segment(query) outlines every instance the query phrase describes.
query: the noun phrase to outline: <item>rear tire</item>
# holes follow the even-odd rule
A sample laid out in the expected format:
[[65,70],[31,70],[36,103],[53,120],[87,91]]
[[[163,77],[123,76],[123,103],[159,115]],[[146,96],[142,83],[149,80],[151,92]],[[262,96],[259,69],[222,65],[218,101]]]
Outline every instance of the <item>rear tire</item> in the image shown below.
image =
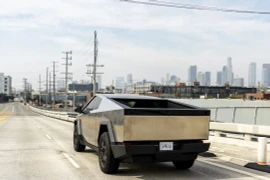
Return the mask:
[[84,151],[86,146],[81,144],[80,142],[80,138],[78,134],[78,130],[77,130],[78,128],[76,124],[74,127],[73,142],[74,150],[77,152],[82,152]]
[[195,160],[189,160],[187,161],[172,161],[172,162],[174,165],[176,169],[188,169],[192,167],[194,163]]
[[115,159],[112,152],[111,148],[110,143],[108,132],[104,132],[100,137],[98,145],[99,145],[98,149],[99,149],[98,155],[99,159],[99,163],[101,171],[106,174],[112,174],[116,173],[119,167],[120,162],[118,161],[120,160]]

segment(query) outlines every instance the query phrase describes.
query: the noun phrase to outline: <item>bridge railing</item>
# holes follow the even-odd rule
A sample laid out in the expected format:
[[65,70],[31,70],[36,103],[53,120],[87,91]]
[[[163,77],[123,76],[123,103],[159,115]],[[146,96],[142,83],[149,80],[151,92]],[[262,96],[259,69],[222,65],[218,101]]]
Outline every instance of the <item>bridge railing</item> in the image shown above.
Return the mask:
[[211,110],[211,121],[214,122],[233,123],[242,124],[257,125],[261,125],[270,126],[270,107],[204,107],[206,108],[210,110]]
[[[236,108],[227,107],[227,109],[233,109],[233,115],[235,116],[230,119],[234,119],[233,123],[220,122],[210,122],[210,125],[209,130],[214,133],[215,136],[226,136],[226,133],[237,134],[242,135],[243,139],[246,140],[252,140],[253,137],[270,137],[270,126],[258,125],[252,125],[236,123],[236,118],[237,112],[238,114],[237,109],[243,109],[242,107],[240,108],[236,107]],[[67,112],[61,112],[42,110],[28,105],[28,109],[37,113],[40,114],[50,117],[72,122],[75,120],[74,114],[72,115],[71,115]],[[220,109],[224,109],[222,108],[214,108],[216,109],[212,109],[216,112],[216,114],[212,114],[210,118],[215,117],[216,121],[218,116],[219,118],[218,112],[220,112]],[[256,109],[256,114],[254,114],[253,118],[258,118],[258,110],[259,108]],[[227,116],[228,118],[231,116]],[[252,111],[252,108],[248,108],[251,109]],[[269,118],[270,120],[270,115]]]

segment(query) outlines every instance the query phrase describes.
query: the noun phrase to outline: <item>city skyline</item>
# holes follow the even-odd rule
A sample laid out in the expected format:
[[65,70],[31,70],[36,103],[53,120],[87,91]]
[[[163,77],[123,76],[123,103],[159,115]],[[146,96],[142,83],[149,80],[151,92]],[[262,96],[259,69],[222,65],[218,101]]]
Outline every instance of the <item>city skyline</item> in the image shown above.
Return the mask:
[[[29,82],[33,84],[33,89],[39,88],[37,83],[39,72],[45,78],[46,67],[51,67],[51,61],[59,61],[57,76],[61,77],[58,73],[63,72],[62,59],[62,51],[73,51],[72,59],[72,66],[69,67],[74,79],[91,79],[86,74],[86,64],[93,64],[93,33],[96,29],[98,33],[98,63],[106,65],[101,69],[104,73],[103,84],[111,84],[112,77],[122,74],[132,73],[139,79],[146,77],[155,81],[160,81],[160,74],[168,73],[178,75],[183,81],[188,79],[186,70],[189,65],[197,65],[202,72],[209,71],[214,74],[221,69],[220,64],[224,64],[224,57],[233,56],[233,71],[245,79],[246,86],[248,79],[248,62],[256,62],[259,68],[269,61],[268,44],[270,40],[270,21],[266,16],[199,11],[137,5],[115,1],[97,0],[80,2],[72,1],[68,3],[58,0],[53,1],[54,6],[49,6],[47,1],[41,2],[28,1],[22,5],[18,0],[3,1],[1,5],[3,10],[0,16],[0,34],[1,42],[0,46],[2,58],[5,63],[0,64],[3,72],[13,77],[13,84],[16,89],[22,89],[22,78],[27,78]],[[254,0],[242,2],[232,2],[224,0],[216,1],[207,1],[198,0],[195,4],[228,8],[262,10],[270,6],[270,2]],[[261,81],[262,72],[258,69],[257,79]],[[212,75],[211,82],[216,82],[215,76]],[[115,9],[109,12],[105,9]]]

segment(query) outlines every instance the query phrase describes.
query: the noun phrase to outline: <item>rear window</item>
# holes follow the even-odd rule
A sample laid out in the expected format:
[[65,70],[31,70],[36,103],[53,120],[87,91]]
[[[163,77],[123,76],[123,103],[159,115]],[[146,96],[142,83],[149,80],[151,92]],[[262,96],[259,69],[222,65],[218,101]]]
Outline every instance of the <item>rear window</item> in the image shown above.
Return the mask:
[[122,104],[131,108],[169,108],[190,109],[192,108],[178,103],[166,100],[155,100],[137,99],[122,99],[114,98],[112,99]]

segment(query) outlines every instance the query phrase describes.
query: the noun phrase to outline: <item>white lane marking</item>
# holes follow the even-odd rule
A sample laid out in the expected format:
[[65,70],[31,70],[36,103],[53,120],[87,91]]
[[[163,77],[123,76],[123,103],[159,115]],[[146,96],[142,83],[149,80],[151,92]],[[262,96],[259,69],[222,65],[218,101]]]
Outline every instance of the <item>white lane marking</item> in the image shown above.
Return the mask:
[[53,140],[52,139],[49,135],[45,134],[45,135],[49,140]]
[[262,176],[252,173],[244,171],[230,167],[219,164],[212,162],[208,162],[210,161],[202,160],[205,158],[196,159],[199,161],[207,164],[208,164],[219,167],[225,169],[239,173],[255,178],[265,180],[269,180],[270,176],[266,177]]
[[75,168],[80,168],[80,167],[68,154],[64,153],[63,154]]

